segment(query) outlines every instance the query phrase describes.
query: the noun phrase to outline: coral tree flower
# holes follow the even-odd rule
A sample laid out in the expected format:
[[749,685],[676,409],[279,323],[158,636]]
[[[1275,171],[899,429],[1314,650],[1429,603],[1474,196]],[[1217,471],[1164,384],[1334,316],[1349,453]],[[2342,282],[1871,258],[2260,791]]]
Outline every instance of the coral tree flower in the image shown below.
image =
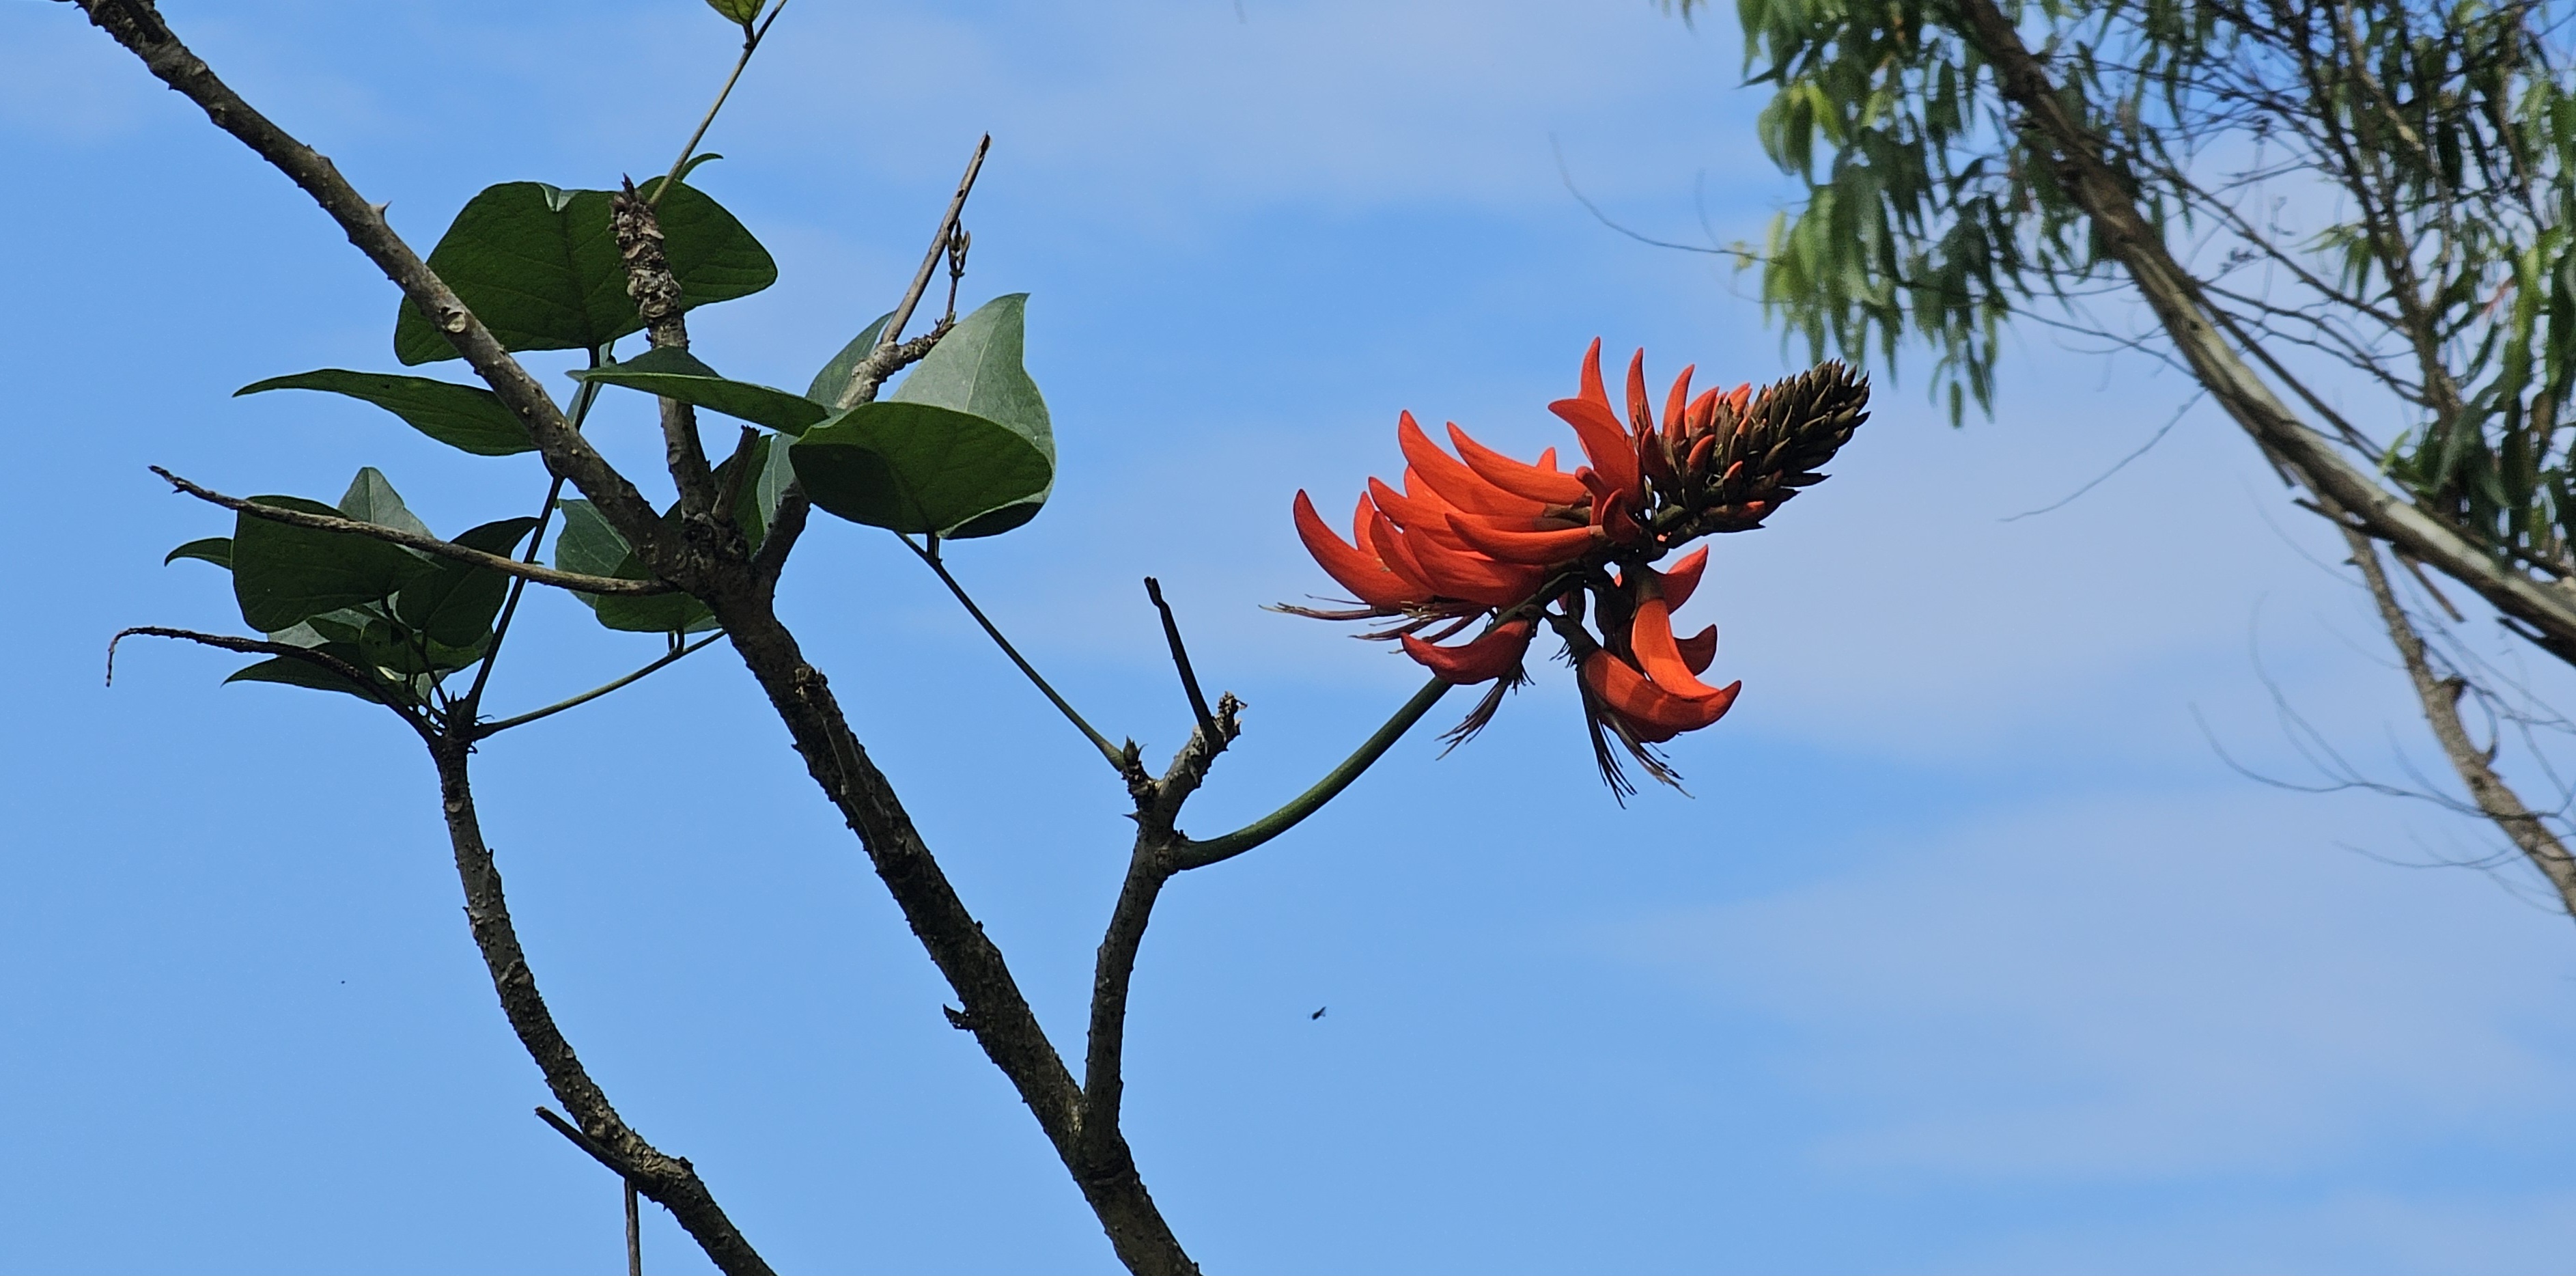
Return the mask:
[[[1282,608],[1318,618],[1383,622],[1362,637],[1395,640],[1407,655],[1453,685],[1493,684],[1481,703],[1450,735],[1454,747],[1488,723],[1508,690],[1528,680],[1523,663],[1542,622],[1558,635],[1578,675],[1585,715],[1604,778],[1617,793],[1634,792],[1610,746],[1614,740],[1660,781],[1676,778],[1653,746],[1719,721],[1734,704],[1742,683],[1713,686],[1702,679],[1717,655],[1717,629],[1677,636],[1672,617],[1696,591],[1708,561],[1704,546],[1660,569],[1654,565],[1700,536],[1756,529],[1785,502],[1826,476],[1819,471],[1867,418],[1868,383],[1834,361],[1756,392],[1749,384],[1692,395],[1693,368],[1684,368],[1665,395],[1660,424],[1649,398],[1641,350],[1628,365],[1623,404],[1613,404],[1602,376],[1597,338],[1584,357],[1577,394],[1548,406],[1574,433],[1585,463],[1563,471],[1553,447],[1529,463],[1487,447],[1451,423],[1445,449],[1408,412],[1400,414],[1396,438],[1406,466],[1395,484],[1371,477],[1354,510],[1347,540],[1300,490],[1291,506],[1298,535],[1319,564],[1358,605],[1348,609]],[[1482,624],[1475,637],[1448,641]]]

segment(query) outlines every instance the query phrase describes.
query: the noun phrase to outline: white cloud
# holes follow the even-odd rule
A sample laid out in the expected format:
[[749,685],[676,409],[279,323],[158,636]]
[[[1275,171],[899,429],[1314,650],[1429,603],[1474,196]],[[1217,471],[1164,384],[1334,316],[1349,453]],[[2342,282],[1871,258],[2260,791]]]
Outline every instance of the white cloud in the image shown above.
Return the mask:
[[1918,840],[1884,839],[1839,876],[1764,898],[1654,917],[1623,940],[1636,956],[1781,1024],[1771,1061],[1786,1084],[1813,1091],[1847,1118],[1810,1144],[1820,1164],[1980,1175],[2124,1178],[2316,1169],[2337,1159],[2520,1121],[2564,1120],[2574,1109],[2556,1079],[2573,979],[2564,918],[2516,907],[2470,873],[2401,873],[2330,845],[2337,835],[2365,844],[2395,834],[2382,806],[2235,789],[2107,797],[2023,810]]

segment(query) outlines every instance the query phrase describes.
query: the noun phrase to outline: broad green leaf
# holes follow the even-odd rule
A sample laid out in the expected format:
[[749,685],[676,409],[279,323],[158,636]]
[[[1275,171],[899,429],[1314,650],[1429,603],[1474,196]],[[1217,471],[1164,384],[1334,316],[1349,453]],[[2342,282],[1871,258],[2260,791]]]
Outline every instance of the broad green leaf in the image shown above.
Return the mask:
[[[266,682],[348,694],[382,704],[391,693],[391,688],[363,686],[319,665],[288,657],[272,657],[237,670],[226,679],[225,683]],[[345,649],[336,644],[323,650],[362,668],[363,654],[353,646]]]
[[339,514],[347,518],[425,536],[431,535],[426,525],[410,512],[384,475],[373,467],[361,467],[338,505]]
[[[510,578],[499,570],[442,558],[431,574],[403,588],[394,600],[393,616],[435,644],[458,649],[474,647],[486,634],[505,599]],[[487,523],[454,537],[455,543],[494,554],[509,555],[536,525],[536,519],[521,517]]]
[[1051,492],[1056,455],[1049,414],[1041,394],[1022,366],[1026,293],[997,297],[961,320],[907,376],[889,397],[896,402],[916,402],[955,409],[1001,423],[1024,436],[1044,454],[1048,468],[1047,482],[1033,495],[982,511],[943,533],[953,539],[993,535],[1018,527],[1036,516]]
[[[651,578],[625,540],[587,500],[561,501],[565,525],[556,542],[555,563],[560,569],[586,574],[638,580]],[[712,614],[698,600],[679,593],[645,596],[574,594],[592,608],[601,624],[613,630],[656,633],[699,632],[715,627]]]
[[842,348],[811,380],[805,397],[817,403],[837,410],[838,400],[848,387],[850,378],[857,366],[876,346],[893,313],[882,315]]
[[215,564],[229,571],[231,567],[232,543],[229,538],[215,537],[191,541],[172,550],[164,559],[165,566],[182,558],[197,559]]
[[766,4],[768,0],[707,0],[709,6],[721,15],[738,24],[748,26],[756,19]]
[[[432,570],[432,564],[402,547],[357,534],[296,527],[245,513],[237,515],[231,558],[236,597],[245,621],[261,632],[276,633],[336,610],[381,601]],[[253,503],[345,518],[342,510],[293,496],[253,497]]]
[[[534,182],[512,182],[487,188],[464,206],[427,261],[508,350],[595,349],[643,326],[626,286],[609,219],[610,191],[560,189]],[[714,200],[682,183],[657,207],[667,255],[688,308],[757,293],[776,280],[776,264],[753,236]],[[412,365],[457,357],[447,337],[407,302],[398,313],[394,350],[402,363]]]
[[570,373],[574,378],[634,389],[692,404],[789,434],[798,434],[829,415],[829,410],[804,397],[767,386],[728,380],[683,349],[656,347],[629,361]]
[[279,389],[321,390],[356,398],[388,410],[433,439],[476,455],[498,456],[530,451],[535,447],[522,422],[489,390],[426,378],[335,369],[323,369],[255,382],[235,392],[235,397]]
[[876,402],[861,405],[809,431],[790,449],[796,473],[814,504],[844,519],[906,533],[947,532],[981,515],[1043,493],[1051,480],[1052,466],[1045,453],[1020,432],[993,420],[948,408],[909,402]]

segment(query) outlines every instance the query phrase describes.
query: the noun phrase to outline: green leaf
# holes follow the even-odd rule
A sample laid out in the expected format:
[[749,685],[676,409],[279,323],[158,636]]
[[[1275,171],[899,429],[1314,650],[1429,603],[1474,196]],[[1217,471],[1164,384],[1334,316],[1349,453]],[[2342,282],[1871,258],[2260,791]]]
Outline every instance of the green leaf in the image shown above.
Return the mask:
[[683,349],[656,347],[628,361],[570,373],[574,378],[643,391],[728,415],[787,434],[798,434],[829,415],[829,410],[804,397],[762,385],[728,380]]
[[[640,580],[651,578],[625,540],[587,500],[561,501],[565,522],[556,542],[555,563],[560,569],[586,574]],[[699,601],[681,593],[647,596],[597,595],[576,592],[574,596],[591,607],[602,626],[613,630],[656,633],[692,633],[714,628],[712,613]]]
[[893,318],[892,311],[882,315],[842,348],[813,378],[806,393],[807,398],[828,408],[836,409],[840,397],[848,387],[851,376],[858,365],[879,343],[885,327]]
[[230,538],[214,537],[192,541],[175,548],[165,557],[164,564],[169,564],[183,558],[196,559],[213,563],[230,571],[233,545]]
[[321,390],[356,398],[388,410],[433,439],[476,455],[501,456],[534,450],[534,445],[522,423],[493,393],[485,389],[426,378],[335,369],[323,369],[255,382],[235,392],[236,397],[280,389]]
[[431,535],[426,525],[410,512],[384,475],[373,467],[361,467],[338,505],[339,514],[347,518],[425,536]]
[[[226,684],[246,682],[266,682],[348,694],[371,702],[384,703],[389,689],[365,687],[321,666],[290,657],[273,657],[236,671],[225,679]],[[364,656],[353,647],[342,651],[336,644],[325,651],[357,665]]]
[[[433,569],[431,563],[401,547],[358,534],[297,527],[243,513],[237,515],[231,558],[236,597],[245,621],[260,632],[276,633],[335,610],[381,601]],[[253,503],[309,513],[345,517],[344,511],[293,496],[252,497]]]
[[[563,190],[531,181],[490,186],[467,203],[427,261],[508,350],[594,349],[641,328],[609,222],[610,191]],[[735,298],[764,290],[776,279],[775,262],[753,236],[714,200],[684,184],[673,188],[657,208],[667,255],[687,308]],[[447,337],[407,302],[396,320],[395,351],[402,364],[412,365],[457,357]]]
[[[451,560],[440,560],[431,574],[399,591],[394,601],[393,616],[437,645],[460,649],[473,647],[489,634],[490,627],[506,597],[510,576],[493,568]],[[537,524],[534,518],[521,517],[486,523],[453,538],[457,544],[495,554],[509,555]]]
[[947,532],[976,517],[1042,494],[1051,482],[1052,466],[1046,454],[1022,433],[996,421],[948,408],[910,402],[865,403],[808,431],[790,450],[797,475],[814,504],[844,519],[906,533]]
[[1022,435],[1044,455],[1047,466],[1047,481],[1033,494],[983,510],[944,532],[952,540],[999,534],[1025,524],[1037,514],[1051,493],[1056,455],[1049,414],[1041,394],[1023,366],[1026,293],[997,297],[961,320],[907,376],[889,398],[895,402],[916,402],[954,409],[1000,423]]
[[756,551],[766,535],[793,475],[786,444],[773,435],[756,435],[717,467],[714,475],[720,491],[729,484],[735,493],[733,508],[751,549]]
[[709,7],[721,15],[738,24],[748,26],[756,19],[768,0],[707,0]]

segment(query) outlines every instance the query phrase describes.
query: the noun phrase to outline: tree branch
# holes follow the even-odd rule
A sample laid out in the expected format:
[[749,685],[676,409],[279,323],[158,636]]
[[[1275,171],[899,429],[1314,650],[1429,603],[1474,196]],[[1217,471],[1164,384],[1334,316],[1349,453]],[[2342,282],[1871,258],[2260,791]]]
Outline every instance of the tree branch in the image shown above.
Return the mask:
[[355,691],[391,710],[426,741],[436,738],[430,722],[413,708],[385,698],[380,681],[347,662],[320,651],[291,644],[157,626],[138,626],[122,629],[111,637],[107,653],[107,682],[112,685],[116,652],[123,638],[130,636],[153,636],[181,640],[244,654],[261,654],[295,660],[321,668],[350,683]]
[[603,577],[563,571],[472,548],[430,536],[357,520],[314,514],[285,507],[265,505],[215,492],[155,465],[149,468],[179,491],[212,504],[260,519],[316,530],[364,536],[539,583],[584,593],[624,595],[655,595],[674,592],[674,586],[661,581]]
[[2540,816],[2529,810],[2490,764],[2488,755],[2474,745],[2458,712],[2458,700],[2467,687],[2464,679],[2438,677],[2431,667],[2424,642],[2398,602],[2372,542],[2365,535],[2337,522],[2370,591],[2378,612],[2404,664],[2429,726],[2479,811],[2492,821],[2556,889],[2563,909],[2576,917],[2576,860]]
[[471,792],[469,766],[472,744],[460,738],[433,739],[431,749],[471,931],[508,1021],[555,1096],[578,1123],[588,1151],[670,1212],[727,1276],[770,1276],[770,1267],[735,1228],[686,1159],[669,1156],[652,1146],[624,1122],[562,1035],[536,985],[512,923],[499,872],[481,831]]
[[217,127],[232,135],[308,193],[320,207],[452,345],[503,402],[524,422],[550,469],[569,480],[588,497],[658,575],[682,562],[651,503],[573,428],[532,374],[520,365],[461,300],[388,225],[381,206],[368,203],[326,158],[284,131],[241,98],[175,36],[150,0],[73,0],[93,23],[139,58],[154,76],[199,106]]
[[881,333],[878,346],[852,372],[850,384],[834,404],[840,411],[873,400],[878,385],[900,367],[900,334],[916,309],[942,256],[947,254],[958,229],[958,222],[992,141],[989,133],[982,136],[949,203],[913,281]]
[[2374,475],[2344,458],[2332,441],[2297,418],[2222,337],[2192,277],[2180,267],[2101,153],[2101,145],[2067,110],[2066,100],[1995,0],[1957,0],[1967,35],[1994,68],[1999,88],[2054,160],[2067,195],[2094,222],[2105,253],[2124,266],[2197,379],[2247,432],[2282,458],[2313,493],[2358,517],[2370,530],[2482,595],[2499,610],[2563,642],[2576,643],[2576,599],[2512,571],[2464,534],[2378,484]]

